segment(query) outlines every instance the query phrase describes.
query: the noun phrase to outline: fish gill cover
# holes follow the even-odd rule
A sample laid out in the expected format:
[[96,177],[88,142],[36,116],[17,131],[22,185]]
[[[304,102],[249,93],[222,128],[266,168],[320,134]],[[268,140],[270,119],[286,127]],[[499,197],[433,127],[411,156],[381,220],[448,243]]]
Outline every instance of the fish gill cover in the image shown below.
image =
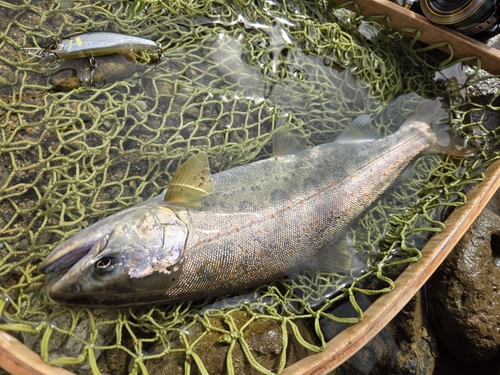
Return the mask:
[[[1,0],[0,7],[0,158],[0,328],[15,335],[49,362],[82,373],[157,373],[163,358],[169,364],[164,373],[275,373],[309,353],[321,351],[326,341],[320,326],[327,321],[356,322],[363,316],[352,295],[357,292],[374,295],[392,290],[392,280],[405,265],[420,258],[420,250],[429,236],[443,228],[442,221],[451,208],[464,204],[466,189],[482,178],[481,169],[496,159],[497,129],[488,129],[482,124],[487,111],[498,111],[496,94],[483,105],[474,103],[459,81],[436,73],[453,63],[433,47],[423,48],[411,39],[347,10],[328,8],[323,2],[237,1],[60,2]],[[390,105],[391,101],[409,92],[430,98],[441,95],[448,102],[452,128],[479,150],[474,161],[425,154],[414,162],[412,176],[401,182],[372,207],[347,234],[359,253],[367,255],[373,264],[359,279],[325,272],[304,272],[232,298],[116,310],[65,307],[46,298],[46,276],[37,273],[37,265],[59,243],[99,219],[161,192],[181,162],[200,150],[208,153],[213,173],[269,156],[272,134],[279,125],[292,126],[305,135],[311,145],[333,140],[358,114],[369,114],[384,134],[392,132],[422,104],[417,95],[408,95]],[[21,54],[19,48],[45,46],[65,36],[86,31],[111,31],[148,38],[162,44],[164,57],[156,65],[147,51],[99,60],[95,76],[100,87],[88,88],[89,71],[85,60],[40,65],[38,59]],[[348,296],[360,315],[342,319],[330,313],[333,305]],[[476,71],[467,81],[465,89],[482,80]]]

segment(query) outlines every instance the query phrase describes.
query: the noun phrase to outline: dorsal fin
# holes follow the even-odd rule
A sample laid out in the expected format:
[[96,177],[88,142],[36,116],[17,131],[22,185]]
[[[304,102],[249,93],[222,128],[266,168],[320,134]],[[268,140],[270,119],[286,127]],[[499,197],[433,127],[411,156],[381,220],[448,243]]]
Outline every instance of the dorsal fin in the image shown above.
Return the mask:
[[211,194],[214,190],[214,183],[211,178],[210,169],[207,154],[202,152],[192,156],[179,167],[168,187],[164,197],[164,201],[179,203],[186,205],[196,205],[205,197]]
[[334,142],[348,143],[367,142],[378,140],[381,137],[378,129],[371,125],[371,120],[370,116],[364,114],[355,118],[343,131]]
[[273,153],[276,159],[281,156],[293,154],[306,148],[307,148],[307,141],[305,137],[295,129],[288,128],[282,127],[275,132],[273,136]]

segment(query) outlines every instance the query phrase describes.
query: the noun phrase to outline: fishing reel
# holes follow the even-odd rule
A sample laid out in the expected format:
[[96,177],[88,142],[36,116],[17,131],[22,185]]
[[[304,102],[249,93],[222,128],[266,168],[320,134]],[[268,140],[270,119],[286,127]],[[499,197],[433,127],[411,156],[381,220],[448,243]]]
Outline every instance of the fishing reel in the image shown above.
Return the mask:
[[497,4],[497,0],[419,0],[410,8],[422,14],[432,22],[440,25],[447,26],[457,31],[479,40],[489,39],[500,32],[500,13]]

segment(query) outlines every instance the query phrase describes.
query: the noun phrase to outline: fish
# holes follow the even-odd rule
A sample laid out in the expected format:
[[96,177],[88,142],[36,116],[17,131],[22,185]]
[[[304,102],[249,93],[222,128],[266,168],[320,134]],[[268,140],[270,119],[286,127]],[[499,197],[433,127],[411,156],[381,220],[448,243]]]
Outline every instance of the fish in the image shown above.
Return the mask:
[[48,289],[49,299],[60,303],[84,306],[130,306],[194,300],[250,289],[284,276],[308,263],[322,264],[321,257],[328,252],[328,259],[338,259],[325,265],[336,272],[350,272],[356,253],[335,256],[335,243],[356,219],[388,189],[413,159],[422,152],[439,148],[440,130],[432,127],[448,116],[437,100],[428,100],[392,134],[382,137],[377,134],[368,115],[360,115],[332,142],[304,149],[291,130],[277,128],[274,137],[274,156],[211,175],[207,154],[201,153],[192,156],[180,166],[165,191],[157,196],[98,221],[57,246],[39,265],[39,273],[56,273],[65,271]]

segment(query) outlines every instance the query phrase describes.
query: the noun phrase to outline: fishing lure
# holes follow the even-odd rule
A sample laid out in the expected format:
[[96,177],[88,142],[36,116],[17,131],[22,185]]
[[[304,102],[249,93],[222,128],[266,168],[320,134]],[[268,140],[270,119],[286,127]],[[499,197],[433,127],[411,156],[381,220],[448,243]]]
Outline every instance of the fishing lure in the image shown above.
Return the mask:
[[[161,57],[162,51],[161,44],[144,38],[110,32],[89,32],[75,35],[51,44],[48,48],[42,50],[29,48],[23,48],[26,54],[33,56],[37,56],[41,58],[41,64],[47,63],[59,59],[66,59],[89,58],[89,62],[92,69],[91,76],[91,82],[93,81],[93,77],[97,64],[95,57],[117,53],[121,53],[130,50],[137,50],[158,49],[158,61]],[[35,49],[39,53],[34,53]]]

